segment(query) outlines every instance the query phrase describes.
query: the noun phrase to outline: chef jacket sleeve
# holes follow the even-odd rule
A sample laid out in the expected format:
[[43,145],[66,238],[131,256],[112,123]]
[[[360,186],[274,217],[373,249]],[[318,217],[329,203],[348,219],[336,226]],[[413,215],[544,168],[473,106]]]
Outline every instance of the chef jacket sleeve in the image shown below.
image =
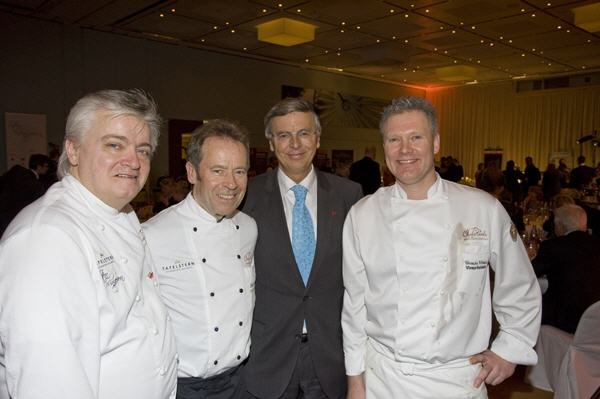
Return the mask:
[[492,343],[491,350],[503,358],[515,364],[534,365],[537,361],[537,355],[533,348],[536,342],[541,322],[541,292],[526,251],[521,240],[508,215],[501,204],[497,202],[493,214],[493,224],[494,238],[492,243],[490,264],[495,273],[493,293],[493,308],[500,327],[500,331]]
[[365,290],[367,282],[365,267],[359,249],[358,238],[351,210],[346,219],[343,231],[343,279],[345,288],[342,315],[343,345],[346,371],[347,375],[358,375],[365,371],[366,344],[367,338],[365,327],[367,322],[365,302]]
[[36,226],[16,233],[5,239],[0,248],[0,304],[0,335],[6,371],[5,377],[8,391],[12,397],[34,399],[38,398],[85,399],[98,397],[99,371],[100,366],[98,308],[95,288],[90,275],[90,256],[86,256],[85,249],[60,228],[49,226]]

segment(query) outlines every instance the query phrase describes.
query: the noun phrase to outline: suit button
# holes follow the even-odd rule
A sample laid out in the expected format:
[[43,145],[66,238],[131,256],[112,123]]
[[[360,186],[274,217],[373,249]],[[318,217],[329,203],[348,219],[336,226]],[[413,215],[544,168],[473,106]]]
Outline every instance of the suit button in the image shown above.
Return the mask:
[[307,295],[308,296],[303,296],[302,301],[304,302],[310,299],[311,299],[311,297]]

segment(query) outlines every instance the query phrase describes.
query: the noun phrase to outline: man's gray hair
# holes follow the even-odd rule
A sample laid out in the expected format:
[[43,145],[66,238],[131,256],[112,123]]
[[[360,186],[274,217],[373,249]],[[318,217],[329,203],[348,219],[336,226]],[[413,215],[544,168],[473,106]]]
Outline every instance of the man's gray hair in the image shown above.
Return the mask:
[[436,113],[435,109],[431,103],[423,98],[412,96],[404,96],[393,99],[391,104],[384,108],[380,121],[379,128],[382,135],[385,133],[386,126],[388,119],[394,115],[410,111],[420,111],[424,113],[429,123],[433,137],[438,136],[438,130]]
[[242,144],[246,150],[247,156],[247,163],[249,166],[249,136],[246,128],[236,122],[223,119],[213,119],[202,125],[194,130],[187,146],[187,161],[190,162],[196,171],[202,159],[202,147],[206,139],[210,137],[215,137],[233,140]]
[[560,235],[564,235],[574,231],[587,231],[587,215],[584,209],[578,205],[568,204],[555,209],[554,212],[554,221],[556,230],[560,231]]
[[289,97],[280,101],[269,110],[264,119],[265,131],[265,137],[270,141],[273,137],[272,126],[272,119],[280,116],[284,116],[293,112],[311,113],[313,115],[317,137],[321,135],[321,126],[319,118],[312,104],[308,101],[301,98],[293,98]]
[[130,115],[138,118],[146,122],[150,131],[150,142],[152,154],[156,148],[162,121],[157,111],[157,106],[153,98],[147,93],[140,89],[131,89],[127,90],[104,90],[88,94],[81,98],[71,109],[67,119],[65,133],[63,141],[63,149],[58,161],[57,172],[59,179],[70,173],[70,165],[66,151],[66,144],[67,140],[79,145],[97,120],[99,111],[105,111],[113,117],[125,115]]

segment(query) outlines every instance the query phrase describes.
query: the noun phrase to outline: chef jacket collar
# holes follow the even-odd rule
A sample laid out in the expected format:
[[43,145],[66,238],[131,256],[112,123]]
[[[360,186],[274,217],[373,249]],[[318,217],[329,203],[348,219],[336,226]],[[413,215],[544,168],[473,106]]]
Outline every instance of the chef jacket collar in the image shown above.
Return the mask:
[[198,203],[194,198],[191,190],[185,198],[185,210],[191,217],[200,219],[203,221],[210,223],[219,223],[227,219],[232,219],[238,211],[236,210],[231,217],[225,217],[218,219],[207,211],[201,206]]
[[[445,187],[442,183],[442,179],[436,171],[436,179],[427,192],[427,199],[431,199],[440,197],[445,195]],[[394,199],[405,200],[409,200],[406,191],[402,188],[398,182],[394,183],[394,188],[392,192],[392,196]]]
[[[103,217],[113,218],[119,215],[122,212],[108,205],[97,197],[82,184],[78,179],[71,175],[65,175],[62,180],[64,184],[71,187],[81,195],[85,201],[93,211]],[[123,208],[126,209],[127,207]]]

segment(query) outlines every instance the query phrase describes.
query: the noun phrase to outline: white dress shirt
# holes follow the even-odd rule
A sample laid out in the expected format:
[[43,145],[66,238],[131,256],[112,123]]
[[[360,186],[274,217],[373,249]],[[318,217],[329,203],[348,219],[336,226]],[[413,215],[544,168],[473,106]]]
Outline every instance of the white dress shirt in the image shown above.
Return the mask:
[[[541,294],[525,249],[507,213],[497,200],[482,191],[443,180],[438,177],[436,183],[429,189],[427,200],[409,200],[398,184],[380,189],[374,194],[361,200],[351,209],[345,223],[343,237],[343,270],[345,293],[342,320],[347,375],[359,375],[364,371],[367,339],[377,352],[395,361],[422,364],[468,363],[467,358],[488,348],[492,321],[492,304],[501,329],[491,346],[491,350],[508,361],[521,364],[535,364],[537,357],[533,349],[540,325]],[[490,266],[495,272],[493,300],[490,296]]]
[[142,225],[144,229],[152,256],[157,266],[163,299],[171,316],[179,354],[179,376],[207,378],[221,373],[239,365],[248,357],[250,344],[250,333],[255,294],[255,271],[253,254],[257,236],[257,228],[254,219],[239,211],[231,218],[224,218],[219,222],[198,204],[190,193],[182,202],[163,211]]
[[176,381],[176,358],[175,343],[168,320],[167,312],[158,293],[158,285],[139,222],[133,211],[120,212],[104,203],[92,194],[72,176],[67,176],[51,187],[45,195],[23,210],[9,226],[0,244],[0,399],[8,398],[115,399],[162,399],[175,397]]

